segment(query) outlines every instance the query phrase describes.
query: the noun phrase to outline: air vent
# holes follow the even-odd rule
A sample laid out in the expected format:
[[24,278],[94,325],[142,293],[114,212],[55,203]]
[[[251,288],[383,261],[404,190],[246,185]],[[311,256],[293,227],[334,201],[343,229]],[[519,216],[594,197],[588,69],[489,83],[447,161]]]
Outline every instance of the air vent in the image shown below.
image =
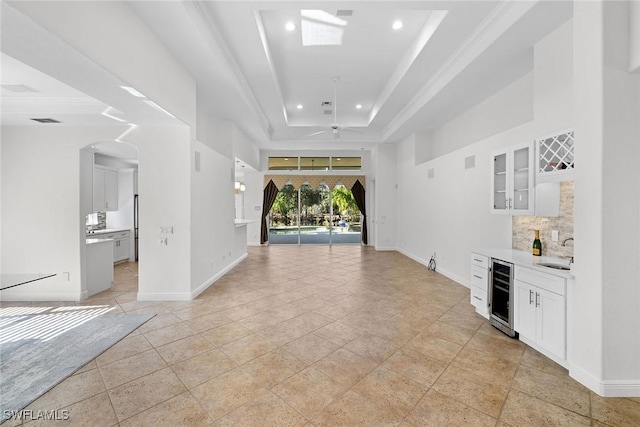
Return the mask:
[[321,106],[332,106],[332,101],[322,101],[321,104]]
[[353,14],[353,10],[337,10],[336,15],[334,16],[341,17],[348,16],[352,16]]
[[41,123],[61,123],[60,121],[50,118],[31,118],[31,120]]
[[40,92],[37,90],[22,84],[4,84],[0,86],[2,87],[2,88],[12,92],[17,92],[21,93],[28,92]]
[[324,115],[331,115],[333,112],[333,110],[324,110]]

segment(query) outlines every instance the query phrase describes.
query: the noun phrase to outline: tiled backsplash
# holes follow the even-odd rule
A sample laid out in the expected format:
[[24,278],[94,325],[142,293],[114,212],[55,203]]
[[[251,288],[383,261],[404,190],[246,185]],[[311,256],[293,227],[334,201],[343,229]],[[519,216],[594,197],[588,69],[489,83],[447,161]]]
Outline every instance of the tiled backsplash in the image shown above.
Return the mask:
[[86,224],[86,231],[87,233],[93,230],[102,230],[106,229],[106,212],[97,212],[93,214],[97,216],[97,224]]
[[[566,239],[573,236],[574,181],[565,181],[560,184],[560,193],[559,216],[552,217],[513,216],[512,223],[512,248],[525,251],[531,251],[532,245],[534,238],[534,230],[540,230],[540,238],[542,242],[542,254],[546,256],[565,257],[569,257],[573,256],[574,241],[568,241],[564,247],[560,244]],[[559,230],[559,238],[557,242],[553,242],[551,234],[552,230]]]

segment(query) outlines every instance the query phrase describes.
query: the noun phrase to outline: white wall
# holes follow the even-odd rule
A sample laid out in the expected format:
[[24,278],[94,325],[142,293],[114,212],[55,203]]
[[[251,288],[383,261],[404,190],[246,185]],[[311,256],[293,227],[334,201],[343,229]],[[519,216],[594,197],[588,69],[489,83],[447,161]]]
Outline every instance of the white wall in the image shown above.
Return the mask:
[[[191,284],[190,260],[191,254],[191,218],[190,213],[191,193],[187,190],[190,185],[191,145],[191,133],[188,127],[165,127],[138,128],[126,136],[126,141],[138,147],[139,153],[138,185],[139,195],[139,277],[138,300],[182,300],[189,299]],[[161,228],[173,227],[173,233],[162,232]],[[160,239],[167,239],[167,245],[160,244]]]
[[[566,89],[564,85],[572,86],[572,66],[571,57],[572,41],[571,22],[568,22],[539,42],[534,51],[534,70],[506,87],[501,91],[432,132],[413,135],[398,144],[398,249],[407,255],[426,264],[435,251],[438,271],[469,287],[469,254],[474,248],[493,247],[511,248],[512,235],[511,216],[490,215],[490,169],[492,152],[521,142],[532,141],[537,137],[570,126],[572,122],[572,89]],[[465,157],[475,156],[475,168],[465,169]],[[548,70],[558,62],[561,66],[557,78]],[[418,155],[432,160],[417,165]],[[416,145],[432,143],[430,149]],[[433,178],[428,178],[429,169],[433,170]],[[557,96],[570,98],[558,101]]]
[[576,2],[574,6],[575,34],[574,38],[576,139],[580,141],[576,146],[575,234],[576,238],[576,275],[579,283],[574,292],[572,364],[570,374],[600,394],[611,396],[640,396],[640,333],[637,327],[640,322],[638,307],[640,303],[640,274],[638,261],[640,254],[640,195],[637,190],[640,174],[637,166],[640,162],[640,124],[640,75],[628,73],[628,2]]
[[374,191],[367,194],[373,194],[373,212],[369,213],[370,222],[373,226],[373,239],[369,235],[369,244],[374,245],[377,250],[385,250],[397,248],[397,221],[398,209],[397,198],[398,190],[397,159],[396,144],[379,144],[375,149],[375,184],[369,183],[374,186]]
[[634,72],[640,71],[640,2],[636,1],[629,1],[629,32],[630,36],[629,51],[629,71]]
[[[204,290],[246,255],[246,250],[242,250],[243,244],[246,249],[246,236],[242,236],[245,242],[235,243],[236,231],[234,225],[234,180],[232,174],[234,167],[234,161],[220,154],[210,146],[197,141],[192,142],[191,181],[190,189],[191,193],[191,291],[193,297]],[[200,171],[196,171],[194,165],[195,151],[200,154]]]
[[2,254],[2,273],[57,273],[56,277],[10,289],[2,292],[2,300],[52,300],[77,301],[83,298],[82,291],[87,289],[82,280],[85,222],[83,209],[81,205],[81,168],[80,149],[90,143],[116,138],[122,131],[123,127],[59,127],[43,125],[26,127],[2,127],[1,157],[2,189],[2,234],[1,238]]

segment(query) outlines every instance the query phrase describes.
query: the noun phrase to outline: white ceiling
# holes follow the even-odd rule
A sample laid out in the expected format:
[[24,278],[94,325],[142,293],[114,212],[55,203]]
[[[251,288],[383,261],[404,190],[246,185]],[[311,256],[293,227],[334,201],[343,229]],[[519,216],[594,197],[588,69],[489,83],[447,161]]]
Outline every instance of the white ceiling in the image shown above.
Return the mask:
[[[416,131],[434,129],[533,69],[533,44],[571,17],[572,7],[569,1],[368,1],[333,2],[309,0],[305,1],[208,1],[204,2],[136,1],[128,3],[132,9],[197,81],[199,99],[220,118],[233,121],[263,149],[347,149],[368,148],[382,141],[394,142]],[[95,99],[46,79],[35,70],[19,71],[20,63],[3,55],[2,84],[23,84],[39,90],[38,94],[2,92],[3,125],[10,125],[26,118],[20,114],[49,113],[70,122],[103,124],[111,119],[100,114],[112,104],[122,110],[113,115],[142,123],[168,122],[158,111],[119,102],[114,94],[89,89]],[[318,9],[335,16],[339,11],[351,11],[351,16],[337,16],[343,21],[339,26],[312,19],[316,27],[342,31],[342,44],[327,46],[303,46],[301,9]],[[335,140],[331,125],[347,127]],[[390,26],[396,20],[403,20],[404,27],[396,32]],[[291,21],[297,25],[293,32],[286,31],[284,25]],[[3,49],[8,35],[3,28]],[[331,106],[322,105],[323,100],[333,102]],[[74,78],[66,80],[72,87]]]

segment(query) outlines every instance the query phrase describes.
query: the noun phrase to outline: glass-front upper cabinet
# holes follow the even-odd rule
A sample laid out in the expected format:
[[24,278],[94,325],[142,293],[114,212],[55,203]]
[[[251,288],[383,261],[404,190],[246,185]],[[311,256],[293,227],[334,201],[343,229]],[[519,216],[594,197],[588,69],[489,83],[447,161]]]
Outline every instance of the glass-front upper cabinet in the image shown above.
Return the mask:
[[575,143],[573,130],[567,130],[548,136],[544,136],[536,139],[537,159],[536,183],[568,181],[573,179],[573,173],[575,169],[574,150]]
[[507,148],[494,153],[492,157],[492,189],[491,212],[496,213],[515,215],[530,215],[534,212],[533,171],[533,147],[531,143],[526,143]]

